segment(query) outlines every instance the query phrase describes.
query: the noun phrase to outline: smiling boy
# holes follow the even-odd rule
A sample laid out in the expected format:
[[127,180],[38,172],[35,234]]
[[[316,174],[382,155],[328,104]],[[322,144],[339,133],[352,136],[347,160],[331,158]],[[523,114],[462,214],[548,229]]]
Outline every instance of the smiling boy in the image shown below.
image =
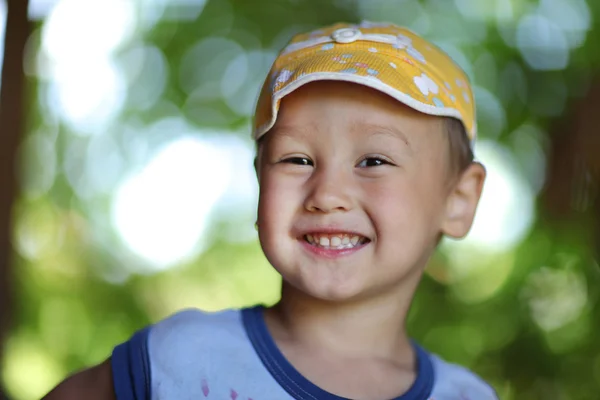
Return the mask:
[[467,77],[445,53],[411,32],[393,25],[364,23],[360,25],[340,24],[295,37],[275,62],[258,101],[254,137],[257,142],[256,168],[260,189],[257,226],[264,255],[283,278],[281,300],[271,308],[258,307],[208,314],[195,309],[181,312],[135,334],[129,341],[116,347],[108,362],[70,378],[48,395],[47,399],[95,398],[140,399],[311,399],[494,400],[496,396],[488,385],[468,370],[442,360],[419,346],[406,331],[406,316],[427,263],[443,236],[464,237],[471,227],[485,177],[485,169],[472,159],[471,145],[476,133],[474,104]]

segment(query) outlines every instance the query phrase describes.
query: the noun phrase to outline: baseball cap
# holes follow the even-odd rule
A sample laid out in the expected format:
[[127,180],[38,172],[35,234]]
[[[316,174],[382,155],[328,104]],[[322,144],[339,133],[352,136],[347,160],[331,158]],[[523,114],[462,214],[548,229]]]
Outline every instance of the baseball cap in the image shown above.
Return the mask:
[[254,119],[253,137],[256,141],[272,128],[276,121],[281,99],[308,82],[328,80],[344,81],[363,85],[382,92],[418,111],[430,115],[456,118],[462,122],[472,144],[477,133],[475,105],[472,90],[467,75],[444,51],[408,29],[388,23],[376,23],[364,21],[359,24],[340,23],[310,32],[296,35],[279,54],[273,64],[259,96]]

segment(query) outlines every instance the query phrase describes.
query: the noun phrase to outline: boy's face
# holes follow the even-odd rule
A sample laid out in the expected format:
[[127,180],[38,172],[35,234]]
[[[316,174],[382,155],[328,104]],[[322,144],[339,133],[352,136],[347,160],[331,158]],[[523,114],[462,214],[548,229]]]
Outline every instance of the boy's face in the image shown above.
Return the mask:
[[284,98],[276,125],[266,136],[259,151],[258,170],[260,189],[258,214],[259,236],[265,255],[289,285],[315,298],[340,301],[393,292],[394,288],[405,288],[403,282],[418,282],[423,267],[435,247],[440,234],[463,237],[470,228],[485,174],[482,167],[476,164],[459,177],[450,176],[448,144],[442,119],[417,112],[374,90],[355,84],[339,82],[316,82],[304,86]]

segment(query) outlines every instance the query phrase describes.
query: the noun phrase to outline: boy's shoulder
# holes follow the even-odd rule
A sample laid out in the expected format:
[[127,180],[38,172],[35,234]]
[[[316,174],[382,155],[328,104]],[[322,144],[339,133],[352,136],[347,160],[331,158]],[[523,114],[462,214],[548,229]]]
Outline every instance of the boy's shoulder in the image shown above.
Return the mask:
[[216,334],[222,339],[238,339],[242,328],[240,310],[231,309],[215,312],[209,312],[196,309],[192,308],[179,311],[161,320],[152,326],[150,334],[151,344],[171,344],[171,342],[185,342],[188,340],[202,340],[213,338]]
[[201,354],[208,355],[218,351],[249,349],[248,339],[243,326],[241,310],[231,309],[215,312],[209,312],[196,309],[185,309],[167,317],[153,325],[149,331],[148,338],[148,351],[155,364],[168,365],[184,363],[195,354]]
[[197,377],[206,375],[214,367],[223,370],[224,365],[217,365],[221,359],[215,355],[215,348],[224,351],[243,348],[243,332],[239,311],[233,310],[211,313],[193,309],[188,309],[176,313],[135,333],[129,340],[115,347],[112,353],[111,360],[114,390],[118,399],[127,400],[150,398],[189,398],[190,393],[201,393],[203,389]]
[[244,328],[242,310],[229,310],[217,312],[206,312],[195,309],[188,309],[176,313],[153,325],[148,334],[148,353],[152,371],[150,380],[151,392],[158,398],[191,398],[200,394],[209,392],[217,398],[229,398],[231,388],[235,387],[238,393],[245,393],[257,382],[264,382],[267,373],[262,371],[260,360],[256,356]]
[[492,387],[483,380],[476,374],[462,366],[448,362],[437,355],[430,353],[429,357],[432,363],[434,370],[435,382],[432,394],[432,398],[439,400],[455,400],[459,394],[458,399],[465,400],[497,400],[498,396]]

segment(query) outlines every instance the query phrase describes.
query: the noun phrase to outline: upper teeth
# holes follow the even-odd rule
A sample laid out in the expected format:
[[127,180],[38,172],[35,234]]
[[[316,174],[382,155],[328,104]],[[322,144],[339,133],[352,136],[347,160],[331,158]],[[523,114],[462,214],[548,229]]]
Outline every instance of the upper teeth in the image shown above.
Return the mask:
[[306,237],[307,241],[312,244],[327,248],[342,249],[347,248],[351,248],[355,246],[360,243],[363,243],[366,239],[363,237],[357,235],[339,234],[327,235],[329,234],[307,234]]

